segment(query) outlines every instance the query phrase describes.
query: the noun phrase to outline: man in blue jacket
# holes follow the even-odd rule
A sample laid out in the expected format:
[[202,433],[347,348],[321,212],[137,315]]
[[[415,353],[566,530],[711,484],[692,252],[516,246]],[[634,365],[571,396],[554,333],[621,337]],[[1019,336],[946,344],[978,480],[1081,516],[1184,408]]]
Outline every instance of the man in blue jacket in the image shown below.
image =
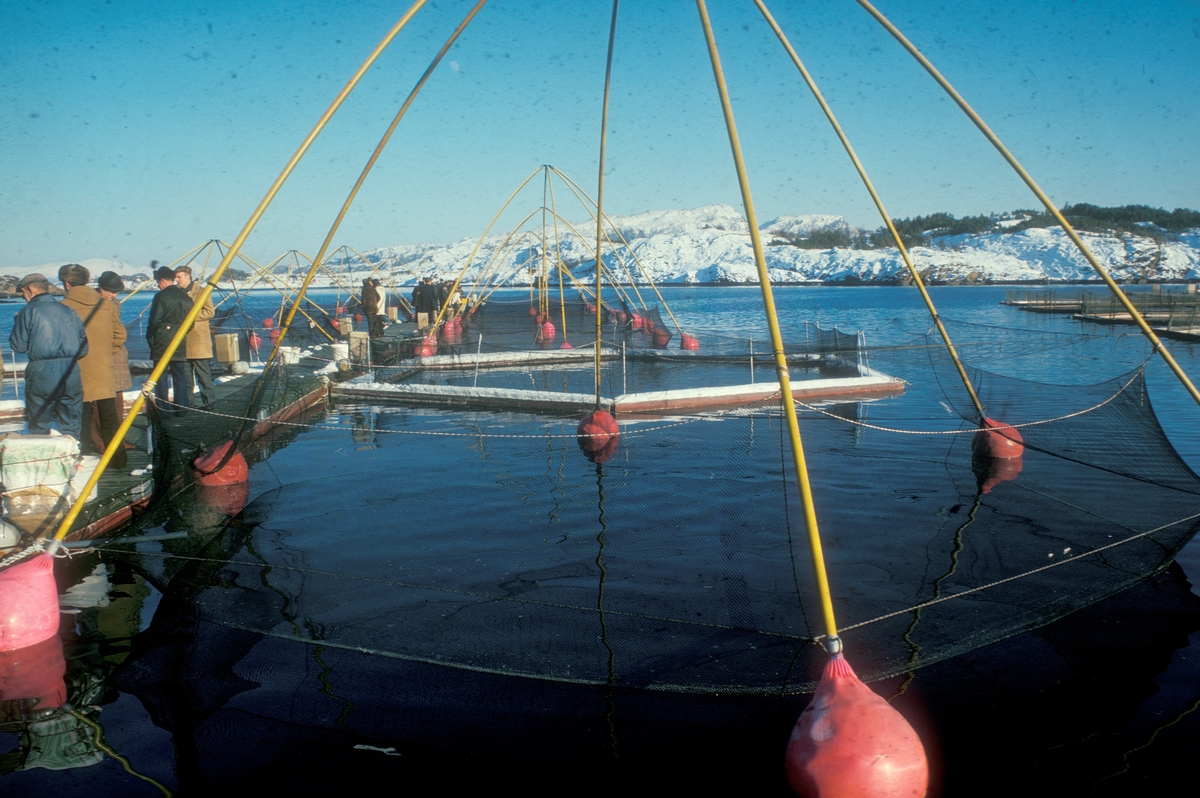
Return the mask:
[[16,286],[27,303],[14,318],[9,342],[14,352],[27,353],[29,361],[25,371],[25,414],[30,434],[49,433],[51,421],[57,422],[60,433],[80,438],[83,392],[78,360],[88,353],[88,343],[84,325],[75,311],[59,303],[49,294],[50,284],[41,273],[31,273],[21,279]]

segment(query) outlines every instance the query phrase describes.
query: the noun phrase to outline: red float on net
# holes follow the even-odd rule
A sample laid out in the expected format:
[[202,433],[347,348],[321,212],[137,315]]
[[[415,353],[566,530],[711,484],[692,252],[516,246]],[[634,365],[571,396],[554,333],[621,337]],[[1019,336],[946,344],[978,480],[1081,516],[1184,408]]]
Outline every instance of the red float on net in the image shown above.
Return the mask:
[[584,416],[577,428],[577,443],[589,460],[598,463],[603,463],[612,457],[619,445],[620,433],[619,426],[611,414],[603,410],[596,410]]
[[975,434],[972,445],[973,453],[987,457],[1003,459],[1021,457],[1024,451],[1023,439],[1020,432],[1014,427],[1000,423],[988,417],[984,417],[981,423],[979,432]]
[[699,340],[695,337],[686,333],[681,333],[681,341],[680,345],[682,350],[698,350],[700,347]]
[[899,712],[859,680],[840,653],[830,658],[814,696],[793,729],[786,753],[785,766],[787,780],[793,789],[806,798],[920,798],[926,794],[929,777],[927,759],[920,738]]
[[53,574],[53,555],[43,554],[0,571],[0,651],[11,651],[28,647],[57,635],[60,617],[58,593]]
[[241,452],[234,450],[232,441],[228,441],[203,454],[193,462],[193,478],[202,485],[209,486],[231,485],[248,481],[248,465]]
[[273,329],[275,322],[273,317],[269,317],[262,320],[262,324],[263,328],[268,329]]

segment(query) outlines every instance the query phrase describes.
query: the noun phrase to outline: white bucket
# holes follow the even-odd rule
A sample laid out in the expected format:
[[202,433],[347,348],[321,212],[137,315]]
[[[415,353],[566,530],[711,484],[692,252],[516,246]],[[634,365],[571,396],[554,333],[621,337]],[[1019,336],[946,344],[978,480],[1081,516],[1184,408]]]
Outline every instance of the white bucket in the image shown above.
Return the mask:
[[333,356],[332,358],[334,361],[349,360],[349,343],[336,343],[331,345],[333,352]]
[[298,364],[300,357],[300,348],[292,346],[281,346],[279,349],[279,359],[282,364]]

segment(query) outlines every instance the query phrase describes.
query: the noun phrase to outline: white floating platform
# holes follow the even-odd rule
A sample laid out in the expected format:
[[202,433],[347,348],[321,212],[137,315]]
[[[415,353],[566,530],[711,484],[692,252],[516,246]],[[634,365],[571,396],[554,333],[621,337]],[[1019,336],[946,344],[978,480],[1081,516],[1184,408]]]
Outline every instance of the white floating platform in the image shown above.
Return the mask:
[[[436,385],[398,385],[378,383],[344,383],[331,386],[331,394],[338,397],[518,409],[573,412],[592,409],[595,405],[595,395],[528,390]],[[602,398],[601,405],[605,410],[629,414],[654,414],[737,406],[769,399],[780,392],[776,382],[743,385],[711,387],[627,394],[612,399]],[[791,383],[793,396],[806,401],[850,398],[899,393],[904,390],[904,381],[867,369],[866,374],[857,377],[804,380]]]
[[[628,414],[658,414],[682,410],[737,406],[766,400],[779,395],[780,389],[776,381],[751,384],[626,394],[615,398],[614,405],[616,412]],[[864,369],[865,374],[856,377],[840,378],[823,378],[791,382],[792,393],[795,398],[807,401],[901,393],[905,389],[903,381],[869,369]]]
[[[443,405],[447,404],[518,409],[576,411],[594,408],[595,394],[562,393],[517,389],[506,389],[437,385],[401,385],[374,383],[343,383],[330,386],[333,396],[436,404]],[[612,400],[602,400],[602,407],[612,410]]]

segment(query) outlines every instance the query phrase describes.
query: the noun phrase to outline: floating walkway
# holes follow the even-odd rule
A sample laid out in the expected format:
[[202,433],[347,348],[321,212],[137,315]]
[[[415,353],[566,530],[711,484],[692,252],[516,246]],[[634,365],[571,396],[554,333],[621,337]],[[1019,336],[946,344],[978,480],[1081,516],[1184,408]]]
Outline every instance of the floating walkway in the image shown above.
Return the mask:
[[[457,407],[499,408],[548,412],[576,413],[596,408],[596,397],[591,394],[500,388],[349,381],[331,385],[330,392],[333,397],[363,400],[394,401]],[[647,415],[734,407],[764,401],[779,395],[778,384],[771,382],[750,384],[694,388],[622,394],[614,398],[601,398],[600,407],[610,412]],[[902,393],[904,389],[904,381],[870,369],[863,369],[860,376],[810,379],[792,382],[792,396],[805,401],[840,400]]]

